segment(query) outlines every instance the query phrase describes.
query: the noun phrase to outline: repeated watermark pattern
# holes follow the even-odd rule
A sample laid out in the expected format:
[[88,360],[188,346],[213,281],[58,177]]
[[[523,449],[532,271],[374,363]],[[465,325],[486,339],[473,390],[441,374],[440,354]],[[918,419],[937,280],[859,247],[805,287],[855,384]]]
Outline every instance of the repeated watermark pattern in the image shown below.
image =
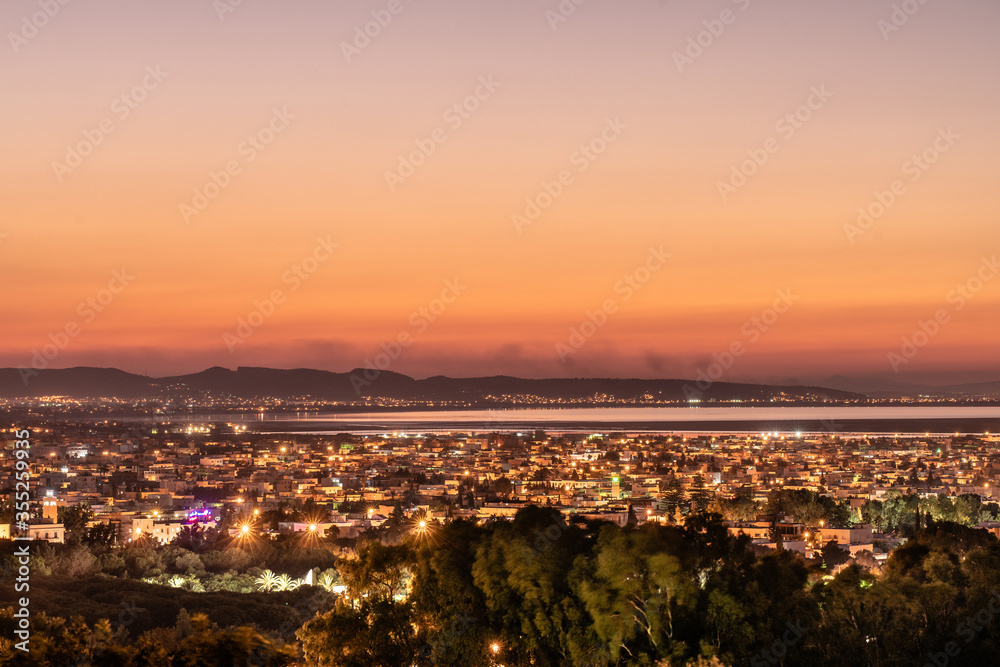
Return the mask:
[[[873,192],[873,201],[864,207],[859,207],[855,223],[844,224],[844,231],[850,243],[854,244],[857,238],[873,227],[875,222],[886,214],[891,207],[908,191],[906,181],[902,179],[894,179],[886,190]],[[937,135],[931,144],[919,153],[913,155],[905,161],[902,167],[903,176],[908,176],[909,183],[917,183],[931,167],[938,162],[942,155],[951,149],[960,137],[950,126],[946,128],[939,128]]]
[[682,389],[687,399],[692,402],[700,401],[704,394],[733,367],[737,359],[747,352],[747,346],[755,343],[778,322],[782,314],[786,313],[801,298],[792,292],[790,288],[778,289],[771,306],[762,310],[760,314],[747,319],[740,327],[741,338],[732,341],[725,350],[713,354],[713,361],[705,368],[699,368],[696,373],[694,387],[686,383]]
[[253,301],[252,308],[246,316],[240,316],[233,331],[222,333],[223,341],[230,353],[234,353],[238,346],[250,339],[254,334],[269,318],[275,314],[280,306],[286,303],[288,295],[295,292],[327,261],[332,257],[333,251],[339,248],[339,244],[332,242],[329,236],[316,238],[316,243],[310,253],[288,268],[281,276],[282,283],[285,287],[272,289],[265,298]]
[[126,267],[119,270],[114,270],[106,286],[80,302],[75,310],[77,317],[69,320],[59,329],[50,333],[47,337],[48,341],[39,347],[31,350],[32,357],[29,365],[19,365],[17,368],[22,381],[26,387],[32,378],[38,376],[40,371],[46,369],[69,345],[71,341],[82,333],[84,326],[91,323],[112,304],[115,299],[134,281],[135,276],[128,273]]
[[422,334],[469,288],[461,283],[459,277],[451,280],[446,280],[439,296],[413,311],[408,318],[409,328],[401,330],[391,341],[380,343],[380,351],[372,358],[365,358],[363,370],[351,374],[350,382],[356,394],[360,396],[364,388],[368,387],[380,376],[381,372],[388,370],[401,356],[404,350],[410,347],[415,342],[415,336]]
[[922,348],[927,346],[941,331],[943,326],[951,322],[951,313],[961,311],[1000,271],[1000,266],[995,254],[990,257],[982,257],[980,265],[973,275],[963,282],[955,285],[947,294],[945,300],[952,308],[939,308],[929,318],[918,320],[912,333],[901,338],[901,345],[898,351],[888,352],[888,361],[894,372],[898,373],[901,367],[914,359]]
[[87,128],[82,131],[83,139],[66,147],[63,162],[53,161],[52,168],[59,182],[62,183],[67,175],[73,172],[83,164],[84,159],[91,155],[117,128],[117,123],[124,121],[148,99],[150,94],[159,87],[168,75],[160,66],[147,66],[145,75],[139,84],[117,97],[110,105],[111,115],[101,119],[93,128]]
[[351,40],[340,42],[340,49],[347,63],[351,63],[354,58],[358,56],[374,42],[393,21],[395,17],[401,14],[412,0],[407,0],[406,4],[401,0],[389,0],[385,7],[379,10],[373,10],[370,14],[372,19],[355,27]]
[[716,187],[723,202],[726,202],[755,175],[782,147],[781,140],[788,141],[833,97],[833,93],[828,90],[824,84],[812,86],[806,101],[777,120],[774,127],[780,138],[770,137],[759,147],[747,149],[747,158],[730,166],[730,175],[727,179],[717,181]]
[[901,30],[909,22],[912,17],[918,13],[929,0],[904,0],[901,4],[892,4],[892,10],[890,14],[887,18],[881,18],[875,23],[885,41],[888,41],[893,34]]
[[232,184],[234,178],[243,172],[244,167],[252,162],[275,141],[278,135],[287,129],[291,120],[296,118],[295,114],[288,111],[287,107],[273,109],[271,118],[262,128],[246,137],[237,147],[236,152],[239,157],[229,160],[221,169],[209,171],[208,179],[201,187],[195,187],[191,201],[179,203],[179,211],[184,222],[190,224],[193,218],[199,215]]
[[[679,72],[682,73],[705,53],[707,49],[711,48],[726,31],[727,27],[735,23],[739,15],[733,10],[728,8],[721,11],[716,18],[704,20],[702,24],[704,28],[695,34],[688,37],[685,48],[672,54],[673,60]],[[751,5],[754,0],[731,0],[740,12],[746,11]]]
[[226,17],[244,4],[245,0],[213,0],[212,7],[215,11],[220,21],[220,22],[225,21]]
[[8,32],[8,39],[15,54],[19,54],[22,48],[39,35],[42,30],[59,14],[64,6],[69,4],[72,0],[39,0],[37,4],[40,10],[22,18],[20,27],[16,32],[12,31]]
[[613,287],[613,291],[616,296],[605,299],[597,309],[585,311],[585,319],[578,324],[570,327],[568,339],[555,344],[556,351],[562,362],[566,363],[570,355],[574,354],[578,351],[606,325],[610,317],[617,313],[621,305],[627,302],[652,279],[653,275],[662,269],[671,255],[660,248],[650,247],[648,256],[639,266],[624,275]]
[[525,199],[525,206],[521,211],[512,214],[511,219],[515,229],[519,234],[523,233],[525,227],[529,226],[537,220],[545,210],[549,209],[554,203],[576,180],[576,175],[584,172],[609,149],[610,145],[616,142],[628,126],[621,121],[620,117],[606,119],[603,128],[594,138],[578,147],[570,156],[569,161],[573,169],[562,169],[552,181],[542,181],[540,190],[536,194]]
[[414,141],[415,149],[408,153],[399,155],[396,170],[386,170],[383,177],[392,193],[410,177],[448,140],[448,132],[459,130],[473,114],[480,109],[483,103],[490,99],[501,86],[500,82],[496,81],[493,75],[484,75],[479,77],[477,86],[471,93],[449,107],[442,117],[448,128],[438,127],[433,130],[425,137]]
[[578,8],[585,4],[588,0],[561,0],[554,9],[547,9],[545,12],[545,18],[549,25],[552,31],[556,31],[561,24],[566,22],[577,12]]
[[793,624],[790,620],[786,625],[786,630],[773,642],[771,646],[752,657],[751,662],[752,667],[763,667],[780,663],[791,648],[797,645],[808,629],[798,621]]

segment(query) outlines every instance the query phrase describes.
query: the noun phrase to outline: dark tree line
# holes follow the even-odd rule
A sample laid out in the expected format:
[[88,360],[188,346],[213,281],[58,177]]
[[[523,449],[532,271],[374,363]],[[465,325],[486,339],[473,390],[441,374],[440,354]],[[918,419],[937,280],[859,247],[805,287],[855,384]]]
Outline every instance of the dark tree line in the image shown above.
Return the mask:
[[[679,525],[619,525],[603,522],[568,523],[554,508],[526,507],[509,521],[456,521],[411,528],[401,541],[387,534],[358,547],[356,555],[333,563],[346,590],[338,596],[311,585],[280,593],[203,593],[171,588],[160,597],[175,610],[170,618],[150,626],[145,619],[127,627],[109,627],[93,617],[60,619],[38,615],[33,636],[39,639],[30,661],[11,650],[12,611],[0,613],[0,664],[59,665],[72,652],[82,665],[288,664],[298,654],[307,664],[342,667],[413,665],[477,666],[682,665],[708,660],[717,665],[894,665],[955,664],[994,665],[1000,641],[1000,544],[990,533],[926,515],[912,538],[894,551],[877,576],[870,557],[851,560],[832,544],[818,558],[806,560],[785,549],[758,555],[744,536],[731,537],[720,515],[694,511]],[[125,571],[157,567],[180,548],[132,545],[122,553]],[[776,510],[838,513],[841,508],[802,494],[772,498]],[[150,618],[162,611],[151,596],[163,588],[134,581],[127,585]],[[272,601],[281,625],[246,625],[251,611]],[[90,583],[104,600],[114,586],[95,579]],[[198,558],[239,550],[183,551]],[[222,619],[240,614],[242,625],[227,625]],[[175,623],[180,606],[194,612]],[[68,579],[53,584],[52,590],[66,590]],[[73,597],[83,605],[89,593]],[[833,567],[846,560],[836,576]]]
[[[521,510],[512,522],[477,524],[460,520],[437,528],[433,535],[399,546],[362,548],[357,563],[341,571],[349,590],[331,610],[306,623],[298,634],[308,664],[351,667],[365,665],[679,665],[708,657],[729,665],[924,665],[935,652],[960,649],[963,664],[991,664],[1000,646],[1000,623],[982,622],[983,613],[991,619],[990,600],[999,612],[1000,544],[988,533],[951,523],[932,523],[892,555],[879,578],[855,562],[833,577],[824,558],[807,561],[785,550],[757,557],[744,538],[731,537],[717,515],[693,514],[683,526],[648,525],[624,528],[605,523],[567,525],[558,511],[534,507]],[[964,625],[969,618],[981,620],[975,627]]]

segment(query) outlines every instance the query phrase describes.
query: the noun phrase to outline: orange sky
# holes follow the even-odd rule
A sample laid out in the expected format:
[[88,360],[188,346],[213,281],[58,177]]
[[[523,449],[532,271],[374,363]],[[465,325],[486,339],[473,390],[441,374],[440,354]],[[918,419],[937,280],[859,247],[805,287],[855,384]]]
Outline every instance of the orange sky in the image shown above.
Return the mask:
[[[0,177],[0,255],[4,280],[0,366],[104,365],[157,375],[236,365],[304,366],[340,370],[366,365],[387,341],[411,337],[390,368],[413,375],[692,376],[737,342],[746,348],[725,373],[726,380],[810,380],[840,373],[942,382],[997,378],[1000,287],[987,266],[966,297],[952,296],[998,251],[998,103],[1000,99],[1000,7],[986,0],[925,3],[894,30],[892,1],[588,1],[560,21],[558,0],[345,2],[247,0],[221,16],[211,2],[70,2],[45,18],[37,0],[9,0],[2,5]],[[894,373],[888,357],[940,309],[948,320]],[[796,301],[763,331],[753,324],[785,288]],[[878,211],[876,192],[892,192],[895,200],[865,228],[855,227],[860,207]],[[364,48],[346,47],[374,16],[386,23]],[[719,184],[754,155],[753,174],[722,195]],[[614,312],[584,337],[572,333],[610,300]],[[281,302],[253,328],[239,325],[277,291]],[[213,173],[225,186],[197,213],[195,189],[204,190]],[[435,147],[410,174],[398,167],[419,145]],[[133,277],[116,293],[102,292],[120,270]],[[434,302],[454,279],[463,287],[451,303]],[[646,276],[651,247],[671,256]],[[68,146],[88,154],[69,163]],[[534,216],[525,199],[544,204]],[[932,165],[912,161],[926,151]]]

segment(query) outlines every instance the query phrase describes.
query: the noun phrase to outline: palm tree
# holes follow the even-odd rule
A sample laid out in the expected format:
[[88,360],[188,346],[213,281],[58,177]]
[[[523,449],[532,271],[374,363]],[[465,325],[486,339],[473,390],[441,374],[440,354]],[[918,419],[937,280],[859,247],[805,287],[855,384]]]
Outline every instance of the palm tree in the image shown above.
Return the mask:
[[174,575],[167,581],[168,585],[174,588],[182,588],[186,581],[186,579],[178,575]]
[[295,582],[291,578],[288,574],[282,574],[275,579],[274,584],[274,590],[279,591],[293,590],[296,586]]
[[337,577],[335,572],[328,570],[319,576],[316,584],[329,592],[333,592],[334,586],[337,585]]
[[269,591],[274,590],[278,577],[270,570],[265,570],[255,581],[259,591]]

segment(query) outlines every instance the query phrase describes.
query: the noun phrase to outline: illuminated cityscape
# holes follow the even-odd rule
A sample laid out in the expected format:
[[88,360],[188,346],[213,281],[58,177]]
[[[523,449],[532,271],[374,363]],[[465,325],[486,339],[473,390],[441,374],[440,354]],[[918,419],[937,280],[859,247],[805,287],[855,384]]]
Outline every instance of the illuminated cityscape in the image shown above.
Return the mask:
[[697,0],[464,0],[109,2],[3,0],[0,176],[0,667],[992,667],[1000,663],[1000,249],[999,3],[995,0]]

